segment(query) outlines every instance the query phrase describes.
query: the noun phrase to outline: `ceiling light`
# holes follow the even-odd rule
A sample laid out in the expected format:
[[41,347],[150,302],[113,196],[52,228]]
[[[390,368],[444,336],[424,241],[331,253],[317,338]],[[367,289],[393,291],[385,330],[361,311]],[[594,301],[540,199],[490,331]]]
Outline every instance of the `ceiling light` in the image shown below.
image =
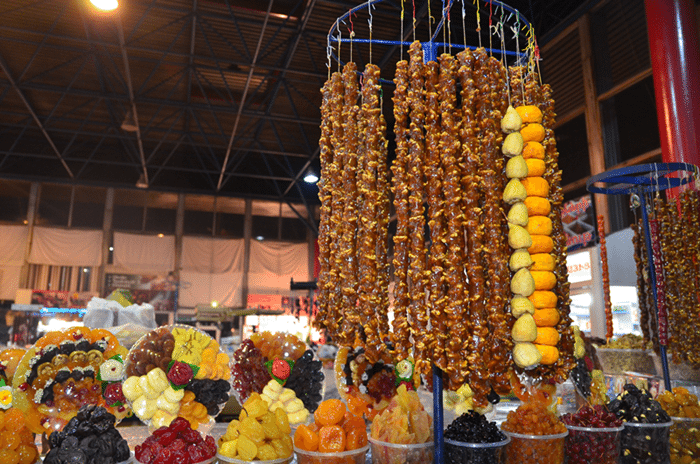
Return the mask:
[[309,169],[306,174],[303,180],[307,183],[313,184],[317,182],[318,182],[319,178],[312,169]]
[[131,110],[129,110],[126,114],[125,118],[121,125],[121,129],[127,132],[135,132],[138,130],[138,126],[136,125],[135,120],[133,114]]
[[212,301],[211,303],[211,307],[213,308],[217,308],[218,306],[218,302],[216,301]]
[[137,188],[144,189],[148,188],[148,184],[146,183],[144,174],[141,174],[135,185]]
[[256,236],[256,240],[259,241],[265,240],[264,239],[264,237],[260,235],[258,236]]
[[118,6],[118,0],[91,0],[91,3],[97,8],[104,11],[110,11],[115,10]]
[[110,246],[109,249],[109,251],[114,251],[114,247],[112,246]]
[[164,236],[164,234],[163,233],[159,233],[157,236],[160,238],[163,238]]

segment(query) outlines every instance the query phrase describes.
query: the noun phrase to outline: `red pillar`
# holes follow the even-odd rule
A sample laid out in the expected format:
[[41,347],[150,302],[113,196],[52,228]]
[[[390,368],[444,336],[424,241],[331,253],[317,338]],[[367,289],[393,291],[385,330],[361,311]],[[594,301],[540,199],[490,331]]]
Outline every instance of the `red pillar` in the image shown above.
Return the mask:
[[700,47],[692,0],[645,0],[647,23],[662,154],[663,162],[684,162],[700,165]]

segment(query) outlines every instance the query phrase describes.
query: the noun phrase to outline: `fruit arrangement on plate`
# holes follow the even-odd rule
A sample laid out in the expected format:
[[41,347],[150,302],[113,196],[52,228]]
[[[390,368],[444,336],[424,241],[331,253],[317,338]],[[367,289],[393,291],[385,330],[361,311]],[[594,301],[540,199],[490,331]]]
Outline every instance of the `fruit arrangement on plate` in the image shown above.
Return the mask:
[[250,339],[244,341],[233,356],[232,370],[234,391],[241,403],[245,402],[253,392],[261,394],[262,399],[267,403],[271,411],[282,409],[286,412],[290,423],[296,424],[305,422],[316,409],[323,396],[323,384],[324,376],[321,362],[314,359],[314,353],[296,336],[284,333],[261,332],[253,334]]
[[[334,369],[336,386],[341,398],[346,401],[350,410],[353,414],[360,415],[364,414],[370,420],[387,407],[390,401],[396,393],[398,385],[404,382],[412,384],[415,389],[420,385],[420,377],[413,368],[411,362],[404,360],[397,364],[401,366],[398,370],[406,372],[406,378],[397,376],[397,370],[391,359],[383,359],[371,364],[364,354],[364,348],[339,347],[334,364]],[[406,369],[402,369],[405,364]]]
[[39,460],[39,453],[34,441],[34,436],[30,430],[26,427],[24,414],[18,408],[10,408],[4,411],[0,411],[0,436],[3,438],[0,441],[0,462],[4,464],[33,464]]
[[157,328],[142,337],[130,350],[125,365],[126,379],[123,385],[124,396],[138,418],[148,425],[151,431],[169,425],[177,416],[186,419],[195,431],[205,423],[209,428],[213,423],[213,418],[217,416],[229,398],[231,374],[228,355],[222,352],[218,343],[206,333],[185,324]]
[[4,379],[7,385],[11,385],[15,372],[19,363],[27,351],[24,349],[7,349],[0,352],[0,378]]
[[13,380],[13,405],[25,413],[28,428],[34,433],[43,433],[62,429],[78,412],[81,407],[87,405],[104,406],[119,421],[130,413],[124,402],[121,387],[123,372],[122,358],[128,352],[108,330],[75,327],[68,330],[50,332],[43,336],[27,351],[18,365]]

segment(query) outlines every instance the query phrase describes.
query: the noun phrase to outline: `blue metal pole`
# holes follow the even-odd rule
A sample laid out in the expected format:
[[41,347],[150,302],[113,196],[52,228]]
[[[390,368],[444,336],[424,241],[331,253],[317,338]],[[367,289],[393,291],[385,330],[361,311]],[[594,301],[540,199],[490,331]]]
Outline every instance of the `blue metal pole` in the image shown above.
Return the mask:
[[[651,241],[651,235],[649,227],[649,221],[647,209],[647,204],[644,193],[644,189],[641,185],[638,189],[639,193],[640,201],[642,212],[642,220],[644,225],[645,237],[648,259],[648,268],[655,304],[657,301],[657,293],[656,278]],[[666,345],[660,343],[660,354],[662,365],[665,389],[669,391],[671,390],[670,376],[668,365]],[[658,305],[656,306],[657,320],[657,330],[658,328]]]
[[444,450],[443,427],[443,384],[442,371],[438,366],[434,365],[432,367],[433,381],[433,417],[434,439],[434,464],[444,464]]

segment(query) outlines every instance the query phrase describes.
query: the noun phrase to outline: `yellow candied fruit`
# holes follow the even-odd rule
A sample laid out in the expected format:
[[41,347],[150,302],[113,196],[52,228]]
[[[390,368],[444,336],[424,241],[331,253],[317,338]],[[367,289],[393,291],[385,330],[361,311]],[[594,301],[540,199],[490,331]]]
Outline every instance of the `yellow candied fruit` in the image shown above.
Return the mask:
[[237,454],[237,439],[233,439],[235,440],[226,441],[221,444],[219,448],[219,454],[229,457],[234,458]]
[[257,456],[258,450],[258,446],[250,439],[246,435],[241,435],[238,439],[236,447],[237,453],[240,457],[240,459],[247,461],[251,461]]
[[260,418],[260,423],[263,429],[265,438],[272,439],[279,438],[282,434],[278,426],[276,418],[273,413],[268,412]]
[[258,460],[273,460],[277,458],[277,454],[273,446],[269,444],[264,444],[258,447],[258,452],[256,456]]
[[289,423],[288,416],[285,411],[281,408],[274,410],[274,414],[276,418],[277,425],[282,434],[287,434],[291,433],[291,428]]
[[245,436],[257,445],[261,444],[265,439],[265,433],[262,425],[254,418],[250,417],[247,417],[241,421],[239,429],[241,436]]
[[268,409],[267,405],[263,399],[261,398],[259,394],[253,393],[243,405],[243,410],[245,410],[247,416],[254,418],[260,417],[266,413]]

